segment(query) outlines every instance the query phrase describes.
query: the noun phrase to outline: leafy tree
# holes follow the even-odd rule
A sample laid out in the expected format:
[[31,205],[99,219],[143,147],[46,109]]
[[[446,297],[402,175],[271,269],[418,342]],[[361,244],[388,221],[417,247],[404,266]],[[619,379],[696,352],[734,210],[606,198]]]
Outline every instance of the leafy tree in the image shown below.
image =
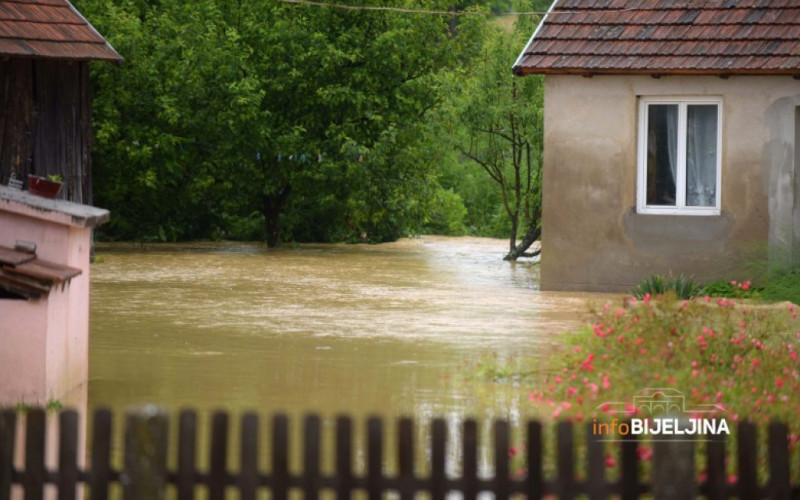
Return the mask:
[[[419,227],[427,218],[437,190],[435,170],[438,156],[421,140],[424,117],[441,102],[441,79],[437,76],[471,57],[479,19],[465,19],[453,35],[446,16],[419,16],[386,12],[342,10],[272,2],[97,0],[78,5],[127,59],[122,68],[94,65],[96,147],[94,151],[96,199],[115,213],[111,233],[122,238],[169,240],[204,237],[264,237],[272,247],[285,238],[387,241]],[[414,8],[442,8],[431,1]]]
[[454,100],[450,110],[454,119],[452,134],[454,145],[464,157],[479,165],[496,185],[503,209],[509,222],[509,251],[504,259],[514,260],[522,256],[536,256],[540,250],[527,251],[541,236],[541,152],[542,130],[542,78],[534,76],[520,78],[512,75],[511,68],[514,58],[532,31],[535,20],[524,16],[518,20],[515,32],[509,33],[497,27],[489,27],[483,54],[471,68],[468,77],[451,79],[451,94],[461,96]]

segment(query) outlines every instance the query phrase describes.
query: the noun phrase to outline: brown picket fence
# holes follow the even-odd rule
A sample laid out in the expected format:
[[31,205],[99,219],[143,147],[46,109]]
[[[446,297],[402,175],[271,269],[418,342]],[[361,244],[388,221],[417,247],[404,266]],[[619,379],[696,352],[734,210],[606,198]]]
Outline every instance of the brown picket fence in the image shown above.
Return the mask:
[[[727,478],[725,440],[716,438],[704,443],[677,440],[653,442],[651,482],[646,483],[640,478],[636,439],[620,441],[618,479],[607,479],[606,443],[592,435],[591,422],[584,428],[586,435],[585,467],[579,478],[576,465],[576,429],[569,421],[556,424],[555,478],[544,475],[543,425],[533,420],[526,425],[523,474],[512,474],[510,460],[510,424],[496,420],[493,427],[494,474],[490,479],[478,474],[478,424],[467,419],[460,429],[460,474],[457,478],[446,472],[447,425],[443,419],[432,419],[426,459],[429,473],[420,478],[415,472],[414,421],[404,418],[397,420],[396,474],[386,474],[384,420],[372,417],[366,421],[366,446],[363,472],[354,471],[353,419],[339,416],[334,423],[334,471],[325,473],[321,468],[322,419],[314,414],[302,420],[302,472],[290,471],[289,417],[281,414],[271,417],[271,470],[265,471],[259,467],[260,420],[255,413],[242,414],[239,429],[239,471],[229,470],[230,415],[222,411],[211,414],[208,469],[198,470],[198,416],[189,410],[179,414],[176,468],[168,468],[168,415],[148,407],[127,413],[122,468],[112,467],[112,413],[104,409],[94,412],[88,448],[91,466],[79,467],[79,416],[72,410],[58,414],[58,467],[52,471],[45,466],[46,413],[40,409],[23,413],[0,411],[0,500],[22,496],[27,500],[44,498],[45,485],[54,485],[59,500],[76,500],[79,485],[87,485],[89,500],[107,500],[112,483],[120,485],[124,500],[165,498],[168,489],[173,489],[178,500],[194,499],[200,486],[209,500],[222,500],[231,487],[242,500],[252,500],[267,490],[271,499],[281,500],[296,491],[309,500],[326,494],[348,499],[357,491],[371,499],[391,497],[405,499],[424,494],[424,498],[441,499],[456,491],[467,500],[488,492],[496,498],[523,496],[530,498],[623,498],[687,499],[700,496],[710,499],[800,499],[800,484],[792,484],[787,426],[774,422],[767,427],[768,480],[759,483],[757,471],[757,427],[744,421],[731,431],[737,433],[736,481]],[[705,478],[698,482],[695,463],[695,445],[706,446]],[[18,418],[24,418],[24,458],[16,458]]]

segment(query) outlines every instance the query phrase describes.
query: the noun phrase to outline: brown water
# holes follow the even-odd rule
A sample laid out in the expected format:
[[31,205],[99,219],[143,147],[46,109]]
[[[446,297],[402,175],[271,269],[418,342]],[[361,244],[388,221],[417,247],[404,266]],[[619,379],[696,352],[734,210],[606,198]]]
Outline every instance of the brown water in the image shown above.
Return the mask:
[[496,355],[501,364],[526,356],[550,356],[555,334],[579,326],[586,297],[538,292],[536,265],[502,262],[506,242],[494,239],[426,237],[381,245],[307,245],[270,251],[258,244],[214,243],[140,246],[129,245],[98,245],[99,262],[92,266],[92,298],[89,409],[104,405],[119,411],[133,404],[154,403],[173,409],[189,406],[203,410],[223,408],[239,412],[250,408],[266,414],[280,410],[299,415],[310,410],[328,416],[344,412],[360,418],[370,413],[392,417],[412,414],[424,421],[434,414],[456,421],[470,415],[485,421],[503,417],[517,423],[527,415],[529,387],[469,379],[469,365],[484,356]]

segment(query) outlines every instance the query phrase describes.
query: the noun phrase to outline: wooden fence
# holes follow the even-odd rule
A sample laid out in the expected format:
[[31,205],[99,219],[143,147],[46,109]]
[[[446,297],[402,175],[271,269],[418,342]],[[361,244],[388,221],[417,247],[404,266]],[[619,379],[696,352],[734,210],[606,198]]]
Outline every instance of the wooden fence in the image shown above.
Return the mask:
[[89,450],[91,466],[83,469],[78,466],[78,415],[70,410],[59,414],[57,471],[45,467],[45,412],[38,410],[28,412],[24,428],[24,459],[15,467],[15,445],[18,414],[12,411],[0,412],[0,500],[8,500],[22,489],[26,500],[42,498],[46,483],[55,486],[60,500],[75,500],[80,483],[87,485],[89,500],[107,500],[112,483],[120,484],[124,500],[165,498],[166,490],[173,488],[178,500],[194,499],[199,486],[205,488],[208,500],[223,500],[227,488],[234,488],[242,500],[251,500],[267,489],[272,499],[281,500],[294,491],[311,500],[327,492],[339,498],[349,498],[357,490],[371,499],[385,498],[388,493],[405,500],[422,493],[435,500],[457,491],[468,500],[486,491],[501,499],[519,494],[531,498],[622,498],[688,499],[702,495],[709,499],[800,498],[800,484],[792,484],[786,426],[776,422],[767,427],[768,480],[758,480],[756,426],[745,421],[737,426],[736,481],[726,477],[724,438],[701,443],[706,449],[705,477],[698,483],[695,462],[695,442],[685,440],[653,442],[651,482],[646,484],[640,479],[636,439],[619,442],[619,473],[616,481],[607,479],[606,444],[593,436],[590,422],[586,427],[586,452],[582,476],[577,478],[575,428],[567,421],[556,424],[555,477],[544,477],[543,426],[535,420],[527,424],[524,451],[524,475],[511,474],[509,424],[498,420],[493,427],[494,473],[492,479],[478,475],[478,424],[468,419],[461,429],[460,478],[446,473],[446,423],[440,419],[432,420],[426,454],[430,473],[420,478],[415,471],[414,429],[411,419],[399,419],[397,426],[396,474],[387,475],[384,465],[384,422],[374,417],[366,421],[366,449],[363,472],[354,471],[353,421],[343,416],[335,420],[334,470],[328,474],[321,469],[321,418],[309,415],[302,422],[302,473],[290,470],[289,418],[278,414],[271,420],[271,471],[262,471],[259,466],[259,419],[254,413],[241,416],[239,439],[239,471],[230,471],[228,454],[230,418],[225,412],[213,413],[210,422],[210,452],[207,470],[197,470],[198,418],[194,412],[182,412],[179,417],[176,468],[168,469],[168,419],[165,414],[147,407],[127,414],[124,442],[124,464],[121,471],[111,466],[112,414],[104,409],[94,413]]

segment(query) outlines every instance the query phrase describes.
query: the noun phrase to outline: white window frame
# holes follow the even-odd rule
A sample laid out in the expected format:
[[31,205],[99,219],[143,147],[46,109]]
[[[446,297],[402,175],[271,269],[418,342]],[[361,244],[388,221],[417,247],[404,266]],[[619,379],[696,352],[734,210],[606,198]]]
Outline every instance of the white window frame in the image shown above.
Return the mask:
[[[639,109],[637,170],[637,213],[646,214],[711,216],[721,214],[721,174],[722,152],[722,99],[715,97],[644,97],[640,98]],[[716,205],[712,207],[690,207],[685,205],[686,193],[686,145],[687,111],[688,105],[717,105],[717,126]],[[647,154],[648,106],[654,104],[678,105],[677,172],[676,187],[676,205],[672,206],[654,205],[647,205]]]

